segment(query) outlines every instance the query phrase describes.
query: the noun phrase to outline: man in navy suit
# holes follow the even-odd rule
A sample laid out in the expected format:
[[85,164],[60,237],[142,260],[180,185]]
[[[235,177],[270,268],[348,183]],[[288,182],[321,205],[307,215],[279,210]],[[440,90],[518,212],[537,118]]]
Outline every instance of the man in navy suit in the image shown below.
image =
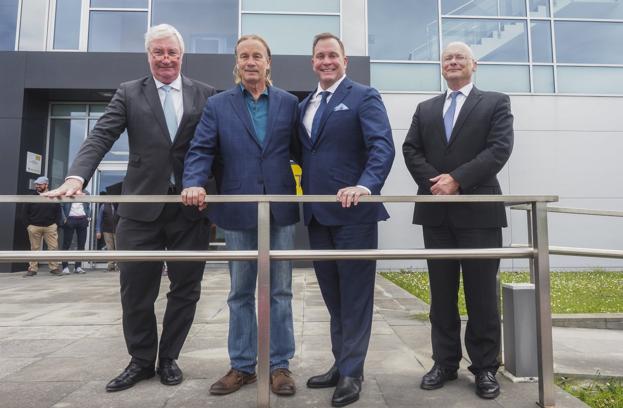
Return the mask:
[[[313,43],[312,67],[319,79],[318,88],[300,103],[301,119],[299,134],[302,144],[302,186],[305,194],[337,194],[337,203],[304,203],[304,217],[309,233],[311,249],[377,249],[377,222],[390,217],[381,203],[358,203],[362,195],[379,194],[392,165],[395,152],[387,113],[378,92],[374,89],[352,81],[345,74],[348,61],[341,40],[333,34],[323,33],[316,36]],[[310,378],[307,383],[308,388],[321,388],[336,387],[332,400],[333,406],[343,406],[358,400],[371,330],[376,261],[314,261],[314,267],[323,297],[329,311],[332,349],[335,362],[328,372]]]
[[[480,194],[484,195],[501,194],[501,189],[496,176],[508,160],[513,147],[513,119],[508,96],[497,92],[484,92],[473,86],[472,77],[477,65],[470,48],[465,43],[455,42],[447,45],[442,55],[442,73],[448,85],[447,92],[419,104],[417,108],[403,146],[405,162],[418,187],[418,195]],[[462,352],[460,338],[461,324],[457,303],[460,275],[462,271],[468,318],[464,344],[472,362],[468,369],[475,375],[476,395],[488,399],[496,398],[500,391],[495,375],[499,366],[500,330],[496,277],[500,259],[466,259],[462,260],[428,260],[431,295],[430,319],[434,366],[422,379],[420,387],[429,390],[441,388],[446,381],[456,379]],[[502,246],[501,228],[506,226],[506,215],[503,203],[454,203],[442,204],[416,203],[412,223],[422,225],[425,248],[489,248]]]
[[[244,35],[238,41],[235,49],[236,63],[234,70],[236,86],[209,99],[185,160],[182,199],[186,205],[205,206],[206,186],[210,175],[215,174],[220,194],[295,194],[295,182],[289,161],[299,145],[296,135],[298,116],[298,101],[296,97],[272,85],[270,78],[271,53],[268,44],[258,35]],[[231,288],[228,300],[230,315],[228,345],[231,367],[227,374],[211,386],[210,393],[221,396],[236,391],[242,386],[256,381],[257,325],[255,310],[255,296],[257,265],[256,261],[231,261],[230,266]],[[289,368],[289,360],[294,356],[294,342],[292,313],[291,261],[271,261],[271,333],[270,358],[272,391],[279,395],[294,395],[295,383]],[[221,203],[208,206],[208,213],[211,220],[224,230],[228,250],[257,250],[257,203]],[[271,204],[271,223],[270,240],[272,249],[293,249],[294,225],[299,220],[298,205],[294,203]]]

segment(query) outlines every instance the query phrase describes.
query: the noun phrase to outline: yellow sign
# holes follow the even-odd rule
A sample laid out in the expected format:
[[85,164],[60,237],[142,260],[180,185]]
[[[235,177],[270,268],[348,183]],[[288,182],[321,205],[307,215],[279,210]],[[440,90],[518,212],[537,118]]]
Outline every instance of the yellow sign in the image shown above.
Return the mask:
[[295,163],[291,163],[291,166],[293,174],[296,184],[296,195],[303,195],[301,184],[302,169],[299,165]]

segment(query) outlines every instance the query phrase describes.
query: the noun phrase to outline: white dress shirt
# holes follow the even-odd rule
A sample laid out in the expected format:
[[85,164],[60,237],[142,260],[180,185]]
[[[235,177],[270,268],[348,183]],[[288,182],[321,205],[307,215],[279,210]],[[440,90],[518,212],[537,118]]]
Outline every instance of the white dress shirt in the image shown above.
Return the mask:
[[[454,116],[453,121],[453,127],[459,115],[461,109],[467,97],[473,88],[473,83],[470,83],[458,90],[459,93],[456,98],[456,107]],[[442,117],[444,117],[451,104],[451,98],[450,96],[453,91],[449,89],[447,91],[443,108]]]
[[[179,75],[174,81],[169,84],[171,86],[170,95],[172,99],[176,115],[177,122],[178,126],[179,126],[183,113],[183,101],[182,86],[181,75]],[[164,105],[164,100],[166,96],[166,92],[162,88],[165,84],[161,82],[154,78],[157,87],[161,105]]]
[[72,203],[68,217],[86,217],[86,212],[85,212],[83,203]]
[[318,84],[317,89],[313,96],[308,104],[307,109],[304,115],[303,124],[306,130],[309,138],[311,136],[311,131],[313,119],[322,99],[320,93],[326,91],[331,92],[327,97],[327,103],[329,102],[334,93],[346,76],[344,75],[330,87],[326,90],[321,87],[320,83]]

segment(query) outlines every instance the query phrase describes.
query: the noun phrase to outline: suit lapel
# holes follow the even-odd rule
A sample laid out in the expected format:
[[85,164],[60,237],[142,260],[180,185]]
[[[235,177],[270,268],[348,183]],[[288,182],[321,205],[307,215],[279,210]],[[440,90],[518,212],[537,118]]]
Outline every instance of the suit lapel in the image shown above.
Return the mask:
[[168,129],[164,115],[163,109],[153,77],[149,77],[144,81],[143,86],[143,92],[147,103],[150,107],[156,119],[162,130],[161,134],[166,140],[170,145],[171,139],[169,135]]
[[335,107],[339,105],[349,93],[352,87],[352,83],[347,77],[340,84],[333,95],[328,103],[326,108],[321,118],[317,135],[317,139],[316,139],[314,144],[318,144],[318,143],[323,136],[323,130],[326,123],[331,114],[334,112]]
[[299,114],[299,126],[300,130],[299,132],[299,137],[301,141],[307,148],[311,148],[311,143],[310,136],[307,131],[304,125],[304,117],[310,101],[315,91],[313,91],[301,102],[301,108]]
[[265,150],[270,142],[275,119],[278,115],[278,114],[282,100],[281,95],[273,89],[269,89],[268,94],[268,113],[267,122],[266,126],[265,139],[263,143],[263,149]]
[[179,124],[178,129],[173,142],[174,144],[177,140],[179,134],[186,124],[190,113],[194,111],[194,87],[192,82],[183,76],[182,77],[182,85],[183,107],[183,112],[182,117]]
[[231,95],[231,103],[234,111],[241,121],[247,130],[248,134],[251,138],[260,148],[262,147],[259,143],[256,133],[252,124],[250,116],[246,106],[246,103],[244,99],[243,94],[238,85],[232,90]]
[[446,98],[446,92],[438,96],[434,103],[434,118],[435,116],[434,124],[434,128],[438,136],[442,141],[444,145],[448,145],[448,141],[445,134],[445,129],[443,117],[443,109]]
[[480,102],[482,94],[478,89],[474,86],[469,94],[466,99],[459,113],[459,115],[453,128],[451,137],[449,143],[450,145],[455,140],[466,120],[476,105]]

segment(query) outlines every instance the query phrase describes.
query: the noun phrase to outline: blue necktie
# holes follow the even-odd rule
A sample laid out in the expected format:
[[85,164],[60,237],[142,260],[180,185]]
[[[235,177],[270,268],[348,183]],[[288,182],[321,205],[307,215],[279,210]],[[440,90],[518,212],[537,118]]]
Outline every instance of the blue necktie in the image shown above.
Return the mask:
[[451,100],[450,105],[444,116],[444,123],[446,138],[449,141],[452,134],[454,118],[456,109],[456,101],[457,97],[460,93],[460,91],[454,91],[450,94]]
[[163,109],[168,130],[172,141],[174,140],[176,133],[178,128],[177,119],[173,102],[170,92],[172,88],[170,85],[164,85],[161,87],[166,93],[163,103]]
[[332,93],[328,91],[324,91],[320,93],[322,97],[320,104],[315,114],[312,123],[311,136],[311,140],[313,143],[317,139],[321,120],[322,117],[327,105],[327,97]]

